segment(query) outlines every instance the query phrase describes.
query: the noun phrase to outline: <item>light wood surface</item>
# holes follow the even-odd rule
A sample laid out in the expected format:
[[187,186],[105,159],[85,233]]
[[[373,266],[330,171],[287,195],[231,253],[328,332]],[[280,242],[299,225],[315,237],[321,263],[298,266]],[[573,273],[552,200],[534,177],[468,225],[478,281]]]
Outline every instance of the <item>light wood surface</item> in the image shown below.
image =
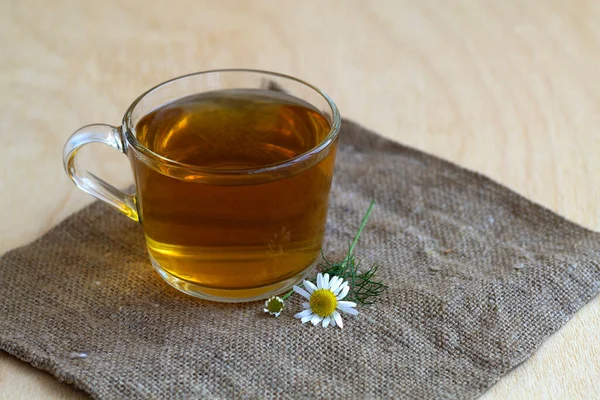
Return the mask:
[[[326,90],[338,104],[342,114],[401,142],[435,154],[492,177],[529,198],[588,228],[600,230],[600,158],[600,2],[567,0],[402,1],[155,1],[3,0],[0,9],[0,253],[33,240],[92,199],[75,189],[63,172],[60,153],[67,136],[82,125],[95,122],[118,124],[127,106],[140,92],[164,80],[193,71],[231,67],[269,69],[300,77]],[[598,297],[580,311],[565,327],[547,340],[532,358],[509,374],[484,395],[484,399],[572,399],[597,398],[600,388],[600,304]],[[0,399],[85,398],[82,394],[6,354],[0,352]],[[98,145],[86,154],[93,169],[116,184],[130,182],[127,160],[116,152]]]

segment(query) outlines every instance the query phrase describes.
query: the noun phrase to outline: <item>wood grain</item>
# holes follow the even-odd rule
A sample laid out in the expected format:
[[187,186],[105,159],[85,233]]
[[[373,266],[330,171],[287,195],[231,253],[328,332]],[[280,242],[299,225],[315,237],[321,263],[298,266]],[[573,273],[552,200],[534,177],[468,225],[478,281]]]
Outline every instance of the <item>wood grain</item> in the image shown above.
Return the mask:
[[[84,124],[96,122],[118,123],[128,104],[145,89],[164,80],[193,71],[229,67],[243,67],[273,70],[297,76],[325,89],[338,104],[343,114],[387,136],[486,174],[531,199],[588,228],[600,230],[599,200],[600,107],[600,2],[579,0],[395,1],[146,1],[6,0],[0,3],[0,172],[0,253],[33,240],[92,199],[77,191],[64,175],[60,159],[62,146],[69,134]],[[488,399],[594,398],[600,390],[600,301],[597,297],[540,348],[535,356],[501,380],[483,398]],[[84,395],[5,354],[0,354],[0,399],[76,398]],[[100,146],[85,154],[92,169],[118,185],[131,180],[125,157]]]

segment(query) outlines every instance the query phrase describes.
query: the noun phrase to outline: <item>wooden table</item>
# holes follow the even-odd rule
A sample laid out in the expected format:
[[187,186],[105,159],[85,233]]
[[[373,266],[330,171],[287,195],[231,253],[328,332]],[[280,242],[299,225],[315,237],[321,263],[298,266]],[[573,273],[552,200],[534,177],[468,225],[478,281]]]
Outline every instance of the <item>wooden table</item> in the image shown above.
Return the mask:
[[[70,132],[87,123],[102,122],[118,124],[128,104],[145,89],[164,80],[193,71],[227,67],[244,67],[273,70],[298,76],[326,90],[336,101],[343,114],[387,136],[481,172],[590,229],[600,229],[600,111],[600,2],[567,0],[409,1],[156,1],[4,0],[0,6],[0,232],[0,253],[35,239],[63,219],[92,200],[69,182],[61,166],[61,149]],[[535,356],[500,381],[483,398],[591,398],[600,392],[600,301],[597,297],[557,333],[544,343]],[[2,352],[0,356],[0,398],[84,398],[82,394]],[[118,185],[130,181],[127,160],[116,152],[98,145],[88,156],[92,169]]]

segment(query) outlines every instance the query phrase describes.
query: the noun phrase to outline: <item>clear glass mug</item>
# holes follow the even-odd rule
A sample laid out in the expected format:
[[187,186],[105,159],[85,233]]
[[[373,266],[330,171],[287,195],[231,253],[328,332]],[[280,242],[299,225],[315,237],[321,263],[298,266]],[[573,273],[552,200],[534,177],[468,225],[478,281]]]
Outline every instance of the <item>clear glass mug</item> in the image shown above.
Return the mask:
[[[149,90],[136,99],[126,111],[121,126],[100,124],[88,125],[73,133],[64,147],[63,158],[66,173],[80,189],[100,199],[142,225],[151,263],[158,273],[171,285],[187,294],[213,301],[239,302],[263,299],[286,290],[305,276],[319,255],[325,229],[328,202],[341,119],[336,105],[325,93],[313,86],[295,78],[271,72],[250,70],[217,70],[191,74],[167,81]],[[136,137],[136,126],[143,117],[160,107],[182,98],[203,93],[230,89],[256,89],[283,92],[297,99],[323,116],[329,125],[329,131],[319,143],[307,152],[274,165],[242,170],[220,170],[180,163],[157,154],[141,144]],[[77,165],[78,149],[89,143],[105,143],[126,154],[130,161],[136,184],[136,194],[129,195]]]

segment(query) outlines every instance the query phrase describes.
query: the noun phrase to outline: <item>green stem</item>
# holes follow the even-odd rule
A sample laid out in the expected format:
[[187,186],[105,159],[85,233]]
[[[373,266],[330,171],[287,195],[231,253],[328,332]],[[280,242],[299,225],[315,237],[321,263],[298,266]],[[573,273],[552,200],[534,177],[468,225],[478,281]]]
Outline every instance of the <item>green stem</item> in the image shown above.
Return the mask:
[[361,225],[353,241],[345,258],[343,262],[344,265],[349,261],[351,257],[355,247],[364,228],[375,204],[375,200],[372,200],[364,217],[363,218]]
[[[375,204],[375,200],[372,200],[369,206],[365,215],[362,220],[360,227],[357,233],[352,242],[348,252],[345,258],[341,264],[343,268],[341,272],[337,274],[341,276],[347,267],[347,265],[351,258],[355,247],[364,228]],[[354,267],[351,272],[351,286],[354,287],[355,280],[356,276],[356,270]],[[291,291],[280,297],[283,301],[287,300],[294,292],[292,289]]]
[[294,292],[293,288],[292,290],[281,297],[282,300],[284,301],[288,299]]

